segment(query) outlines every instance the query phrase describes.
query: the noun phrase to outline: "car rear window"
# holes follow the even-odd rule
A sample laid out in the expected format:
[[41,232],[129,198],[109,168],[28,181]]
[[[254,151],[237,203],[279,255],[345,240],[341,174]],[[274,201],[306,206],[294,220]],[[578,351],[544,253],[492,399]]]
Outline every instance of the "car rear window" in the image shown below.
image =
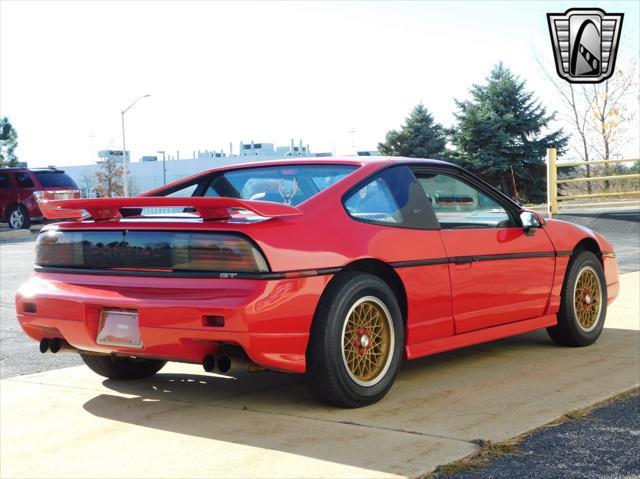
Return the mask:
[[342,179],[355,170],[358,166],[352,165],[286,165],[281,166],[257,167],[230,171],[214,176],[204,192],[204,196],[217,196],[232,197],[253,200],[271,201],[295,206],[303,202]]
[[43,187],[68,187],[76,189],[77,186],[72,178],[63,172],[55,172],[35,172],[36,176]]

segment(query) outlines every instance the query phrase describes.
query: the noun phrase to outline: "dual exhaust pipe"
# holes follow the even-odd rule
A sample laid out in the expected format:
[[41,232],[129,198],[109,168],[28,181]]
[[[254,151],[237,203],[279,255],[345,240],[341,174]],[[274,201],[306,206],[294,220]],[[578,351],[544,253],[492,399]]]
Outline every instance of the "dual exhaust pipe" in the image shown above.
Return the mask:
[[[231,351],[227,353],[224,352],[216,356],[210,355],[206,355],[203,359],[202,364],[205,371],[210,373],[216,371],[225,375],[234,375],[248,371],[253,372],[265,369],[264,368],[250,360],[244,351]],[[79,350],[71,345],[65,340],[61,338],[44,338],[40,341],[39,348],[41,353],[52,352],[50,353],[67,352],[79,352]]]
[[207,355],[203,358],[202,364],[205,371],[210,373],[215,372],[226,375],[234,375],[248,371],[253,372],[265,369],[249,359],[243,351],[242,352],[224,353],[218,354],[217,356]]
[[60,338],[44,338],[40,341],[39,348],[40,352],[43,353],[49,352],[53,353],[64,352],[78,352],[78,349],[72,346],[66,341]]

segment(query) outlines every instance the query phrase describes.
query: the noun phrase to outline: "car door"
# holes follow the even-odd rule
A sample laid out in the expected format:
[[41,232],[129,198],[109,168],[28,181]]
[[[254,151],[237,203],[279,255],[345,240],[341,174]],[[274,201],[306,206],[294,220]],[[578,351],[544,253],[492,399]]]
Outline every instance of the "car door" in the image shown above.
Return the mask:
[[456,170],[418,169],[415,173],[433,208],[441,228],[441,235],[449,260],[455,330],[457,334],[541,316],[545,311],[552,284],[555,265],[555,253],[552,243],[543,229],[537,228],[525,232],[520,223],[517,213],[517,208],[481,182]]
[[454,328],[451,305],[451,292],[448,266],[445,251],[436,219],[410,168],[405,165],[397,165],[385,169],[368,178],[346,194],[343,203],[348,215],[356,221],[371,225],[365,228],[355,228],[351,234],[351,242],[365,246],[367,252],[363,256],[381,259],[391,266],[403,285],[407,301],[406,332],[405,342],[407,347],[454,335]]
[[15,174],[15,178],[18,188],[18,200],[22,203],[26,203],[31,195],[32,195],[35,188],[35,184],[32,178],[29,173],[25,172],[18,172]]
[[8,172],[0,172],[0,221],[4,221],[6,219],[7,209],[8,205],[14,203],[15,201],[12,194],[13,190],[12,186],[11,177]]

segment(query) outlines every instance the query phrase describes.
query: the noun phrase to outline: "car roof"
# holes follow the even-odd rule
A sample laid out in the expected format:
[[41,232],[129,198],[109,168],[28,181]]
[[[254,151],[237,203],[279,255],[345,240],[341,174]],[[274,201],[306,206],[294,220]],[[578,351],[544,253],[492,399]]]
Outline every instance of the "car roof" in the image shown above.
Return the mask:
[[426,159],[403,157],[379,156],[357,156],[316,157],[305,157],[280,159],[257,161],[220,166],[199,172],[166,185],[151,190],[144,193],[144,195],[152,195],[167,188],[182,184],[186,184],[211,174],[244,169],[264,167],[301,165],[303,164],[314,165],[352,165],[357,166],[378,165],[380,169],[395,164],[417,164],[446,167],[454,169],[459,169],[458,165],[444,161],[432,159]]
[[35,168],[19,167],[4,167],[0,168],[0,172],[8,171],[13,172],[20,171],[43,172],[49,172],[64,173],[64,171],[56,168],[50,167]]
[[307,164],[322,165],[340,164],[361,166],[373,164],[388,165],[395,163],[400,163],[404,164],[408,163],[438,166],[445,166],[457,168],[455,164],[441,160],[403,157],[379,156],[336,156],[334,157],[308,157],[292,158],[257,161],[245,163],[221,166],[200,172],[198,175],[227,170],[261,167]]

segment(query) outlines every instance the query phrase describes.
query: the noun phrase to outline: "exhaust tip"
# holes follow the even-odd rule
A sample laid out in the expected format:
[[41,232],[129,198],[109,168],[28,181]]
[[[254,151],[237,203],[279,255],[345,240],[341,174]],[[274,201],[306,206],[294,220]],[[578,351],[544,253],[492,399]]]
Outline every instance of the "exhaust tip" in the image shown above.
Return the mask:
[[224,374],[230,371],[232,363],[232,361],[230,357],[226,355],[222,355],[218,357],[217,363],[218,371]]
[[39,349],[41,353],[45,353],[49,350],[50,346],[50,342],[51,342],[49,338],[44,338],[40,341],[39,348]]
[[62,342],[60,338],[54,338],[50,340],[49,348],[50,352],[55,353],[59,352],[62,346]]
[[206,355],[203,359],[202,366],[203,364],[203,369],[207,372],[213,372],[215,368],[215,360],[214,356],[210,355]]

